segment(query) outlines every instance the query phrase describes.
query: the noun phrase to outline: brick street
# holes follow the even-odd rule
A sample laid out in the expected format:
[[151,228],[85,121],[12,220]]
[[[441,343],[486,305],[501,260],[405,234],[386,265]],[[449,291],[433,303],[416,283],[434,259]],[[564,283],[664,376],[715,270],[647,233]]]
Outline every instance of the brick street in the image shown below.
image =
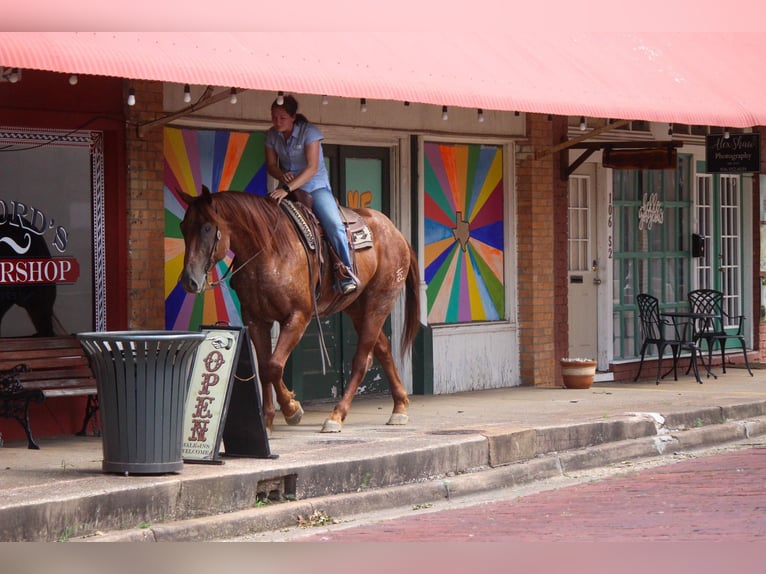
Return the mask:
[[676,541],[766,541],[766,448],[751,448],[744,450],[685,460],[674,464],[608,477],[602,480],[529,495],[511,500],[502,500],[471,507],[419,514],[373,524],[334,530],[299,539],[305,541],[354,542],[419,541],[479,541],[483,542],[522,541],[597,541],[601,542]]

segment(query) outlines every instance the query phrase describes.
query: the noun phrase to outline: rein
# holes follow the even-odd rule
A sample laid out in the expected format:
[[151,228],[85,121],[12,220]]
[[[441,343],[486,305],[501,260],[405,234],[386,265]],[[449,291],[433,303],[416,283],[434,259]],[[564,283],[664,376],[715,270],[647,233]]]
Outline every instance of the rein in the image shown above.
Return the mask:
[[[216,250],[221,237],[220,227],[216,226],[216,235],[209,254],[208,261],[205,267],[205,273],[206,285],[203,290],[205,291],[214,289],[225,282],[230,281],[233,276],[241,270],[254,259],[263,252],[262,248],[250,257],[232,273],[232,268],[236,259],[232,260],[227,269],[220,280],[211,282],[207,280],[208,275],[215,262],[213,262]],[[217,206],[214,206],[215,212],[218,214]]]

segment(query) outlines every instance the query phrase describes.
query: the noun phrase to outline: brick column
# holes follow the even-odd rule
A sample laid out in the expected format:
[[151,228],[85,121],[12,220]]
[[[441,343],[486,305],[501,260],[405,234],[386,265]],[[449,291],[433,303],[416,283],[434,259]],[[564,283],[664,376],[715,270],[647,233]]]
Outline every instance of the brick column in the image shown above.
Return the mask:
[[567,184],[559,179],[559,153],[545,155],[535,160],[535,153],[559,143],[566,134],[566,117],[556,117],[549,121],[545,115],[527,114],[527,142],[519,146],[517,156],[518,278],[519,285],[520,371],[522,385],[558,385],[561,379],[558,359],[566,355],[568,347],[567,268]]
[[139,137],[137,126],[160,117],[163,113],[163,83],[156,82],[127,80],[124,87],[126,101],[129,87],[134,87],[137,105],[127,108],[126,116],[128,120],[126,138],[128,171],[127,176],[128,199],[127,208],[128,271],[127,275],[128,309],[128,329],[164,329],[164,260],[163,131],[161,127],[146,131]]

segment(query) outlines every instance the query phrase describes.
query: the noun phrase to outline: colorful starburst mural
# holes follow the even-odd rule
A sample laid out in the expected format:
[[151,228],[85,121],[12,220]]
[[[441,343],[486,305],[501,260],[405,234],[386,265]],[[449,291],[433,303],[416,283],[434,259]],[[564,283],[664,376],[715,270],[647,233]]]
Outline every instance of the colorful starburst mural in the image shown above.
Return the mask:
[[[224,322],[234,326],[241,326],[239,301],[235,293],[224,283],[199,295],[192,295],[185,292],[178,282],[183,263],[184,245],[179,224],[184,217],[184,206],[179,197],[179,191],[191,195],[199,195],[204,184],[212,191],[237,190],[262,195],[266,193],[266,172],[264,146],[264,133],[237,132],[217,130],[201,130],[165,128],[164,136],[165,260],[165,326],[171,330],[197,330],[199,326]],[[224,277],[232,258],[231,254],[211,270],[210,281],[217,281]]]
[[491,146],[435,143],[428,142],[424,148],[425,183],[424,188],[425,279],[427,284],[428,318],[430,323],[456,323],[499,320],[504,319],[505,309],[504,268],[504,237],[503,154],[501,146]]

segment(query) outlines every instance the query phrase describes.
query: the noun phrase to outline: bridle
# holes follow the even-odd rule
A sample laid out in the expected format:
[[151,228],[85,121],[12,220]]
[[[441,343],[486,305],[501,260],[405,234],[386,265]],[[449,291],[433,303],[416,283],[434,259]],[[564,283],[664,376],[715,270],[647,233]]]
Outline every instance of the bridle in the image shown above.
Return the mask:
[[233,276],[244,268],[250,262],[263,252],[263,247],[247,259],[242,265],[238,266],[236,270],[232,271],[233,266],[236,258],[232,260],[222,277],[217,281],[208,281],[208,276],[214,264],[215,255],[221,236],[220,228],[216,227],[216,231],[215,238],[210,251],[207,262],[204,269],[205,283],[204,291],[211,290],[227,281],[230,281]]

